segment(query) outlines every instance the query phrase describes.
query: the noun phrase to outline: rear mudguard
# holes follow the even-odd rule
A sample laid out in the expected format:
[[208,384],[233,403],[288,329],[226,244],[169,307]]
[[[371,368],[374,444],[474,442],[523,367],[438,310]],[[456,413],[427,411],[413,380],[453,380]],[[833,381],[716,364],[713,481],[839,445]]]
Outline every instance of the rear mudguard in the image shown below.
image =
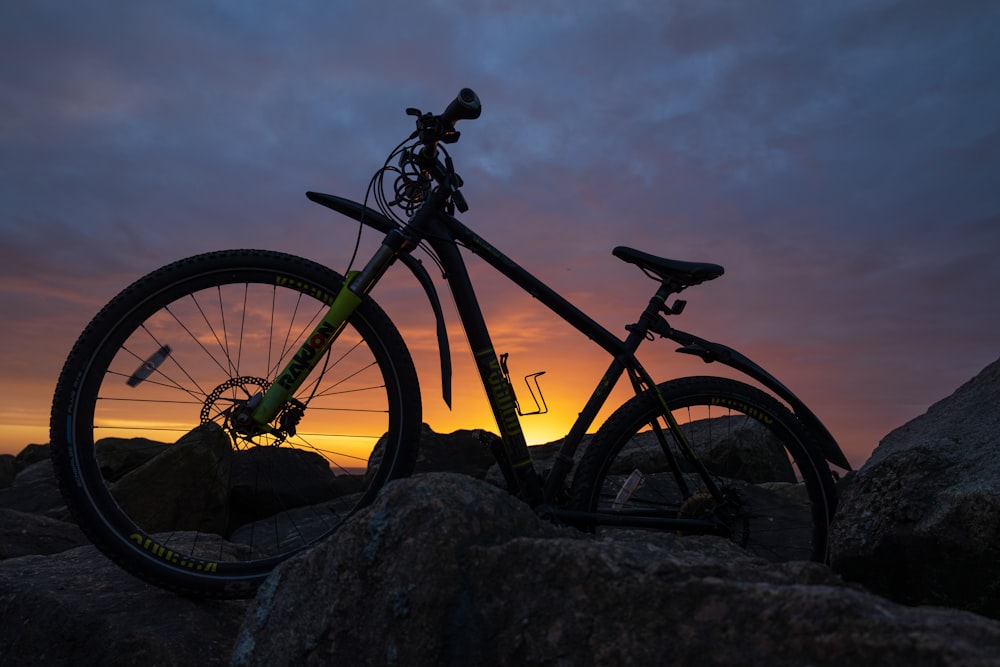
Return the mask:
[[[436,321],[436,330],[440,355],[442,382],[442,394],[445,402],[451,409],[451,378],[452,374],[450,352],[445,322],[438,295],[432,280],[421,262],[409,254],[401,254],[399,258],[412,272],[428,296]],[[306,193],[308,198],[313,201],[359,221],[385,234],[399,227],[396,223],[379,212],[354,201],[337,196],[310,191]]]
[[815,438],[826,460],[848,471],[853,469],[836,441],[816,415],[789,389],[768,372],[741,353],[724,345],[708,341],[672,328],[669,338],[683,345],[676,351],[700,357],[707,363],[718,362],[736,369],[754,379],[775,393],[790,406],[795,415]]

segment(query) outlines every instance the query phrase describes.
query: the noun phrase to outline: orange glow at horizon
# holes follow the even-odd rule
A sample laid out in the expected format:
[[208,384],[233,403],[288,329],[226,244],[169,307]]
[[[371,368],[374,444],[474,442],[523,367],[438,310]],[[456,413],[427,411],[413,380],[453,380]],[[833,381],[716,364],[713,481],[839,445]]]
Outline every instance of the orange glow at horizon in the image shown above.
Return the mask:
[[[567,432],[606,368],[608,358],[599,348],[584,339],[575,344],[561,339],[550,345],[527,348],[504,345],[503,329],[497,328],[493,338],[499,352],[511,351],[509,366],[515,390],[523,408],[530,408],[531,402],[522,378],[529,373],[545,371],[539,382],[550,411],[546,414],[521,417],[520,422],[529,446],[560,440]],[[421,383],[423,419],[435,432],[446,433],[461,429],[483,429],[496,433],[497,429],[486,395],[480,384],[468,346],[459,339],[452,343],[453,379],[453,409],[449,410],[441,398],[440,373],[437,351],[428,345],[410,345]],[[890,423],[876,422],[861,399],[836,388],[804,382],[802,378],[788,378],[779,373],[780,377],[814,409],[824,421],[854,465],[863,464],[878,441],[889,430],[922,413],[927,406],[910,405],[910,414],[900,416]],[[16,454],[29,444],[46,444],[49,440],[49,411],[53,383],[39,382],[24,386],[6,400],[6,409],[0,413],[0,454]],[[640,351],[651,353],[652,359],[643,356],[643,362],[658,380],[697,374],[722,374],[727,370],[719,365],[706,366],[699,360],[675,354],[670,344],[650,343]],[[631,393],[626,381],[621,381],[588,432],[593,432]],[[137,429],[135,436],[164,441],[171,439],[154,431],[140,433]],[[416,342],[433,341],[433,334],[425,330]],[[760,353],[756,350],[743,350],[756,360]],[[302,430],[312,434],[323,429],[310,427]],[[403,330],[404,338],[410,343],[410,332]]]
[[[523,377],[544,370],[539,382],[550,412],[519,419],[528,445],[558,441],[566,434],[605,371],[611,357],[524,293],[503,291],[501,297],[491,293],[497,281],[488,274],[476,280],[485,286],[481,298],[497,354],[510,353],[508,364],[516,394],[523,410],[534,409]],[[407,283],[405,292],[396,292],[389,280],[386,293],[373,295],[398,327],[414,359],[421,385],[423,421],[439,434],[462,429],[498,430],[455,311],[442,289],[453,367],[453,409],[449,410],[441,397],[440,368],[433,321],[418,289]],[[790,354],[788,346],[741,346],[744,352],[773,371],[818,412],[854,464],[861,464],[877,443],[871,436],[872,420],[865,421],[863,406],[847,403],[850,394],[835,387],[826,387],[805,373],[818,377],[830,376],[815,358],[805,359],[801,365],[791,363],[792,375],[773,366],[767,357],[778,358]],[[48,413],[54,381],[19,385],[17,394],[6,399],[6,412],[0,413],[0,452],[15,454],[29,443],[48,443]],[[737,375],[717,364],[708,367],[696,358],[674,353],[674,345],[663,340],[644,344],[639,356],[657,381],[688,375]],[[623,334],[622,327],[639,313],[645,295],[632,291],[622,303],[604,303],[605,311],[593,311],[612,332]],[[313,410],[300,428],[317,449],[325,447],[328,436],[318,434],[339,432]],[[632,394],[627,381],[622,380],[587,432],[592,432]],[[188,429],[177,428],[176,437],[166,437],[162,431],[146,431],[141,423],[132,423],[131,436],[173,442]],[[195,405],[193,415],[169,420],[195,426],[199,406]],[[696,324],[690,329],[711,334],[711,328]],[[589,299],[579,298],[579,303],[591,311]],[[878,423],[879,437],[888,431]],[[56,371],[45,370],[54,379]],[[917,405],[913,417],[921,411]]]

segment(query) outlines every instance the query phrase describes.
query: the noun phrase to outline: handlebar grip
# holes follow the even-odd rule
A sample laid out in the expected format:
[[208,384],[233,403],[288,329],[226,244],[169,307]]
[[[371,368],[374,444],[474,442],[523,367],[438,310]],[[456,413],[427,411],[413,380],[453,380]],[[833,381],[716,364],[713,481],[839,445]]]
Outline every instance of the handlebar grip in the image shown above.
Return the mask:
[[447,126],[454,126],[454,123],[459,120],[473,120],[480,116],[482,109],[480,101],[476,93],[471,88],[463,88],[452,102],[448,106],[440,117],[441,121]]

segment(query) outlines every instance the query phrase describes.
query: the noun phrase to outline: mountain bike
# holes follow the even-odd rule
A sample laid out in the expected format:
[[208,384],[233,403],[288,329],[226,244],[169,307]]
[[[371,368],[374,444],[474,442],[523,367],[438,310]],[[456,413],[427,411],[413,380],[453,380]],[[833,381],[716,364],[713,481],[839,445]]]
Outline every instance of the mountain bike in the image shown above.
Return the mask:
[[[551,521],[598,533],[621,528],[728,537],[763,558],[824,560],[836,500],[831,465],[851,469],[837,443],[813,412],[770,373],[733,348],[679,330],[667,322],[686,305],[675,294],[724,274],[721,265],[667,259],[622,245],[612,253],[650,277],[656,289],[621,337],[614,335],[454,217],[469,210],[448,146],[460,139],[455,123],[480,117],[481,105],[475,92],[464,88],[440,115],[408,109],[417,127],[391,154],[372,179],[364,203],[311,191],[307,197],[360,223],[384,235],[380,247],[364,265],[343,274],[303,258],[268,250],[225,250],[182,259],[140,278],[110,301],[83,330],[66,361],[55,390],[51,419],[52,460],[66,502],[93,543],[132,574],[185,595],[249,597],[279,562],[330,537],[388,482],[413,472],[421,430],[421,394],[414,364],[400,333],[369,293],[390,267],[399,262],[413,272],[436,319],[444,401],[451,405],[451,354],[436,286],[414,252],[421,249],[439,266],[449,286],[499,433],[481,432],[510,491]],[[463,251],[474,254],[587,337],[610,357],[610,362],[546,470],[534,464],[519,421],[522,414],[505,360],[496,353],[463,258]],[[740,371],[749,382],[715,377],[689,377],[657,382],[635,355],[641,343],[657,338],[671,340],[681,353]],[[593,433],[595,418],[618,383],[628,383],[634,394]]]

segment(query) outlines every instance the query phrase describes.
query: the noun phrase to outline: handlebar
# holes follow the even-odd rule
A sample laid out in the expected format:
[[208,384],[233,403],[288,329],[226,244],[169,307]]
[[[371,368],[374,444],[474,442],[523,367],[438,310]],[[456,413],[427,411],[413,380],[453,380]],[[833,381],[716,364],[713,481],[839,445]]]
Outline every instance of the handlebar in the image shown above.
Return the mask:
[[453,127],[456,121],[461,120],[472,120],[477,119],[480,115],[482,110],[481,103],[476,93],[471,88],[463,88],[452,102],[447,107],[440,117],[442,124]]
[[[445,163],[439,157],[439,143],[448,144],[456,142],[461,134],[454,128],[457,121],[477,119],[481,115],[482,107],[478,96],[471,88],[462,88],[457,95],[448,105],[442,114],[424,113],[414,107],[406,109],[407,115],[416,116],[416,129],[409,138],[418,140],[414,144],[390,156],[399,154],[400,174],[394,187],[396,198],[394,202],[408,201],[407,207],[411,207],[425,198],[430,181],[448,189],[448,206],[456,208],[463,213],[469,208],[459,189],[463,184],[461,179],[455,172],[450,158],[445,150]],[[410,173],[407,165],[416,165],[420,174]]]
[[453,143],[458,140],[460,133],[454,128],[456,121],[465,119],[469,120],[478,118],[482,110],[480,101],[476,93],[471,88],[463,88],[442,114],[424,113],[415,108],[407,108],[406,113],[417,118],[416,123],[417,129],[413,136],[418,137],[425,148],[424,153],[429,157],[436,153],[438,143]]

